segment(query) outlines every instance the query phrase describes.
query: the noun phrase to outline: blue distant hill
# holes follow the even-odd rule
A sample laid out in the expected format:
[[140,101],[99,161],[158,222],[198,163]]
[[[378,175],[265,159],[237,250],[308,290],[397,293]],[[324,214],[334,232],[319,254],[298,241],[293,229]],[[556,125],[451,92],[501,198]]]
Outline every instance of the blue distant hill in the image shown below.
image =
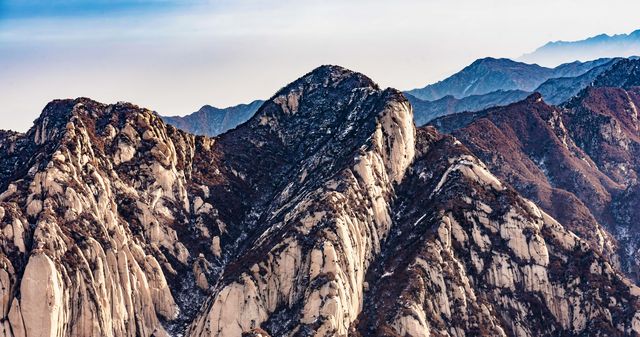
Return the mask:
[[550,42],[530,53],[522,56],[517,60],[528,63],[534,63],[547,66],[554,66],[559,64],[576,60],[582,61],[600,58],[627,57],[640,55],[640,29],[628,34],[622,34],[612,35],[602,34],[578,41],[560,41]]

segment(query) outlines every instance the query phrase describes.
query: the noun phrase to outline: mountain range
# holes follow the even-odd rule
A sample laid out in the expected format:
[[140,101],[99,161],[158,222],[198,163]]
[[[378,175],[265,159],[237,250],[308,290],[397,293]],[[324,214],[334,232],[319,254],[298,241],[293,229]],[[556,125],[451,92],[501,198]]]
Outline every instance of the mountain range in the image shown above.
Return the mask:
[[128,103],[104,104],[85,98],[49,102],[28,133],[0,131],[0,336],[628,336],[640,334],[640,296],[635,269],[637,190],[637,61],[624,61],[604,74],[563,108],[546,105],[539,94],[505,107],[443,117],[429,126],[415,128],[411,104],[400,90],[381,88],[368,77],[337,66],[321,66],[284,87],[260,106],[252,118],[217,137],[197,136],[171,126],[153,112]]
[[612,35],[602,34],[582,40],[574,41],[558,41],[550,42],[542,46],[531,53],[524,55],[517,60],[524,62],[551,65],[555,65],[576,60],[584,61],[598,58],[627,57],[640,55],[640,29],[628,34],[622,34]]
[[[425,87],[404,92],[414,108],[414,116],[417,125],[423,125],[438,117],[454,113],[468,111],[477,111],[496,106],[505,105],[522,100],[534,92],[540,92],[548,103],[556,105],[563,103],[591,83],[595,78],[623,58],[601,59],[585,62],[574,62],[563,64],[555,68],[548,68],[505,59],[485,58],[474,62],[457,73],[442,81]],[[184,117],[162,117],[166,122],[186,131],[199,135],[216,136],[227,131],[248,120],[263,102],[258,100],[251,103],[222,109],[205,105],[198,111]]]
[[547,80],[551,78],[579,76],[596,67],[611,61],[607,59],[602,59],[586,62],[574,62],[561,65],[555,68],[548,68],[533,64],[524,63],[502,58],[498,59],[489,57],[477,60],[457,73],[443,80],[419,89],[410,90],[406,93],[423,100],[431,101],[440,99],[446,96],[452,96],[456,98],[462,98],[473,95],[483,95],[499,90],[521,90],[531,92]]
[[260,100],[256,100],[248,104],[242,104],[226,108],[217,108],[209,105],[205,105],[195,112],[183,117],[178,116],[162,117],[165,122],[193,134],[200,135],[216,136],[236,127],[236,126],[245,122],[252,117],[264,101]]
[[599,76],[591,85],[560,107],[548,106],[539,94],[534,94],[523,101],[502,107],[441,117],[430,123],[442,131],[454,135],[487,165],[489,169],[570,229],[589,241],[605,255],[614,256],[613,260],[620,260],[622,270],[636,281],[640,281],[640,247],[634,210],[640,209],[638,194],[639,155],[640,145],[637,107],[640,103],[640,60],[622,60]]
[[444,80],[421,89],[416,89],[405,92],[414,107],[414,113],[417,125],[422,125],[437,117],[464,111],[477,111],[496,106],[509,104],[523,99],[534,92],[540,92],[550,104],[560,104],[575,95],[594,80],[597,76],[609,68],[621,58],[601,59],[585,62],[574,62],[561,65],[555,68],[547,68],[505,59],[486,58],[476,61],[461,71]]

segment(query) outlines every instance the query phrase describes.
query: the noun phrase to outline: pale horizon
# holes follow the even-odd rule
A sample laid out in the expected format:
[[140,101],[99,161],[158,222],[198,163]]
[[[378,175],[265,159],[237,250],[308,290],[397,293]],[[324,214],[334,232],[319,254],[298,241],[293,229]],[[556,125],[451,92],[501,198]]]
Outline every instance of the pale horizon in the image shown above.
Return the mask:
[[[627,34],[639,28],[635,17],[640,3],[625,1],[600,2],[592,0],[581,2],[582,11],[572,12],[572,1],[538,1],[534,7],[522,1],[495,0],[450,2],[446,1],[355,1],[347,3],[336,1],[203,1],[191,2],[176,0],[146,1],[141,0],[99,1],[67,0],[60,1],[10,0],[0,2],[0,88],[2,128],[26,132],[48,101],[60,98],[88,97],[106,103],[126,101],[154,110],[163,115],[187,115],[206,105],[225,107],[268,98],[283,86],[322,64],[335,64],[364,73],[382,86],[408,90],[436,82],[458,71],[478,58],[489,57],[516,59],[551,41],[574,41],[601,34]],[[616,11],[615,21],[605,14]]]

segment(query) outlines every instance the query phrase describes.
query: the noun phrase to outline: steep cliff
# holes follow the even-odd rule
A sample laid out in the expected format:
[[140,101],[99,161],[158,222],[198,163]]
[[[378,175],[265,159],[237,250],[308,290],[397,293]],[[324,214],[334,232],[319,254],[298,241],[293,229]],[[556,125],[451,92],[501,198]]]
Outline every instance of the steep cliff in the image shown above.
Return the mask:
[[322,66],[285,87],[264,103],[249,121],[217,138],[192,135],[165,124],[157,114],[130,104],[105,105],[84,98],[51,102],[28,133],[0,132],[0,262],[1,336],[228,336],[443,335],[460,336],[484,333],[514,336],[557,335],[629,335],[640,332],[639,289],[613,268],[606,249],[576,236],[490,173],[483,163],[453,137],[440,135],[433,128],[414,129],[411,106],[399,91],[380,88],[366,76],[335,66]]
[[639,246],[633,211],[639,206],[635,197],[638,184],[640,137],[638,130],[637,106],[640,102],[638,84],[640,60],[621,60],[597,77],[594,82],[560,108],[549,106],[538,96],[534,95],[524,101],[505,107],[443,117],[432,122],[443,132],[450,132],[466,145],[490,167],[500,178],[514,186],[519,192],[533,200],[562,223],[593,243],[601,242],[609,246],[614,245],[606,233],[594,228],[594,219],[618,242],[615,250],[621,261],[621,268],[634,279],[638,280]]

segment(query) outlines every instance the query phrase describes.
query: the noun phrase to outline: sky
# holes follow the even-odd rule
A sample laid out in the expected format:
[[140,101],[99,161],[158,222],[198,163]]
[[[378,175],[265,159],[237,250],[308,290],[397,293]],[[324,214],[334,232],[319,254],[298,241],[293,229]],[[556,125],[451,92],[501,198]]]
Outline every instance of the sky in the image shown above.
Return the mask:
[[490,56],[516,58],[550,41],[577,40],[603,33],[611,34],[628,33],[639,28],[640,0],[598,0],[400,0],[392,1],[370,0],[287,0],[277,1],[255,0],[0,0],[0,129],[26,131],[48,102],[57,98],[89,97],[104,103],[128,101],[167,115],[186,115],[206,104],[222,107],[268,98],[280,88],[322,64],[337,64],[366,74],[383,87],[393,87],[404,90],[425,86],[451,75],[478,58]]

